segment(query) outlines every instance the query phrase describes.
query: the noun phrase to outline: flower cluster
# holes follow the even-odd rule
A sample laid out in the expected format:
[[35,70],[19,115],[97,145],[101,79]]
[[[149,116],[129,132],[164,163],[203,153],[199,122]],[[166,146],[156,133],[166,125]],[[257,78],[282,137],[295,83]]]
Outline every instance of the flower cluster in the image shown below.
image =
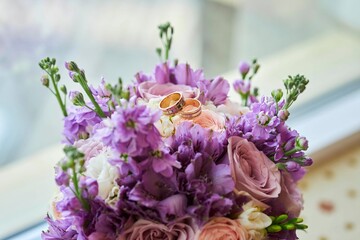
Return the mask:
[[[66,107],[66,103],[57,97],[64,114],[64,130],[65,156],[56,167],[56,180],[59,190],[52,202],[50,213],[46,219],[50,227],[42,235],[42,239],[90,239],[118,240],[163,239],[175,240],[240,239],[297,239],[295,231],[307,229],[299,216],[304,203],[296,184],[305,173],[304,167],[311,165],[312,161],[304,152],[308,147],[307,140],[286,125],[290,106],[304,89],[308,81],[301,76],[291,77],[284,82],[288,95],[284,98],[281,90],[274,91],[271,97],[257,98],[257,90],[252,90],[250,81],[261,66],[255,61],[250,64],[243,62],[240,66],[241,79],[235,81],[234,86],[243,101],[241,105],[227,98],[230,85],[222,76],[206,80],[202,70],[193,70],[189,64],[171,63],[168,58],[173,32],[169,23],[159,27],[164,46],[164,62],[156,66],[153,74],[136,73],[133,85],[123,89],[121,79],[116,86],[107,85],[104,80],[98,88],[88,85],[85,74],[74,62],[65,63],[71,78],[82,86],[86,96],[79,92],[70,92],[69,97],[74,106]],[[165,97],[174,92],[180,93],[186,99],[194,99],[201,104],[201,113],[189,118],[177,113],[166,115],[159,110],[160,103]],[[41,79],[53,79],[56,88],[59,81],[55,60],[44,59],[40,66],[50,75]],[[163,56],[161,49],[157,49],[159,56]]]

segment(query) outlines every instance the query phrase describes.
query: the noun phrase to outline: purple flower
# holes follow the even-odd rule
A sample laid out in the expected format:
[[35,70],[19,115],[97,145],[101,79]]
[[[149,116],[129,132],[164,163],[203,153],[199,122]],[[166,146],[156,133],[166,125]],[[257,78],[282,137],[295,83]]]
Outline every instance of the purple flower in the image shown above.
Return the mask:
[[45,219],[47,222],[49,226],[47,231],[42,232],[41,237],[44,240],[57,240],[61,239],[66,240],[74,240],[78,239],[78,235],[77,231],[72,228],[72,223],[71,218],[58,220],[53,220],[48,215]]
[[223,104],[226,102],[230,88],[228,81],[221,77],[216,77],[216,78],[210,81],[208,81],[203,84],[201,84],[199,88],[201,92],[201,97],[202,95],[204,97],[199,99],[203,102],[208,101],[212,101],[216,107],[217,106]]
[[109,98],[111,96],[111,92],[106,88],[106,83],[104,78],[101,78],[101,82],[99,86],[96,89],[94,86],[90,85],[90,89],[93,95],[98,98]]
[[250,91],[251,87],[251,83],[248,81],[243,80],[241,79],[237,79],[239,80],[235,80],[233,84],[234,90],[239,93],[244,94],[248,93]]
[[185,170],[187,184],[185,184],[183,189],[190,197],[191,201],[188,207],[188,213],[197,218],[199,222],[205,221],[209,218],[215,216],[223,216],[227,214],[232,207],[233,203],[231,199],[227,198],[230,193],[234,190],[234,184],[229,165],[225,164],[219,164],[217,165],[212,161],[205,157],[200,153],[198,153]]
[[243,61],[239,63],[239,68],[238,68],[240,73],[244,76],[249,72],[250,68],[250,64],[247,62]]
[[215,162],[221,157],[224,152],[226,148],[223,144],[225,137],[225,133],[212,131],[211,130],[202,128],[200,125],[194,124],[190,122],[183,122],[178,126],[174,135],[166,140],[169,145],[171,149],[171,153],[176,154],[178,160],[184,168],[189,164],[191,159],[195,157],[196,153],[200,153],[211,160]]
[[55,169],[56,176],[55,177],[55,181],[58,186],[59,186],[63,185],[68,186],[69,184],[70,177],[67,171],[63,171],[60,166],[57,166]]
[[80,181],[80,187],[84,190],[83,193],[84,197],[87,198],[94,198],[98,195],[99,189],[99,187],[97,181],[94,179],[83,176],[81,176]]
[[[129,102],[126,106],[118,107],[111,117],[111,121],[108,123],[106,136],[104,134],[103,140],[106,144],[110,145],[120,153],[127,154],[130,156],[139,156],[148,154],[148,152],[158,148],[161,142],[161,138],[160,134],[154,125],[154,123],[160,118],[160,112],[153,112],[147,107],[143,105],[137,105],[131,102]],[[102,130],[102,132],[106,131],[106,128]]]
[[164,63],[157,65],[155,69],[155,81],[158,83],[163,84],[171,82],[170,79],[170,73],[171,69],[169,65],[169,62],[164,62]]
[[142,163],[140,164],[144,164],[143,166],[149,165],[147,164],[150,163],[154,172],[159,173],[166,177],[171,177],[173,174],[173,168],[180,168],[181,164],[177,161],[175,156],[169,154],[169,150],[164,148],[163,150],[158,150],[154,151],[148,159]]
[[174,72],[174,76],[176,80],[176,82],[174,83],[181,85],[187,85],[193,87],[195,87],[199,85],[197,84],[205,79],[203,73],[203,71],[199,69],[194,71],[190,66],[189,64],[179,64],[175,67]]
[[[86,107],[77,107],[71,106],[68,110],[68,116],[64,118],[64,125],[63,134],[65,137],[65,142],[72,144],[77,140],[81,139],[85,139],[93,135],[93,128],[102,121],[102,118],[98,116],[95,112],[91,110]],[[107,107],[106,101],[98,101],[100,106],[107,116],[109,114],[108,105]],[[93,108],[93,103],[87,103],[87,105]]]

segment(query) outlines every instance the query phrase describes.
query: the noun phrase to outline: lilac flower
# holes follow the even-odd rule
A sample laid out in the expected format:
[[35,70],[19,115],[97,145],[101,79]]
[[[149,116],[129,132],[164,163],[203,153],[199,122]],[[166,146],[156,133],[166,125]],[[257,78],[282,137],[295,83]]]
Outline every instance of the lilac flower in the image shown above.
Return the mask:
[[238,68],[240,73],[244,76],[249,72],[250,68],[250,64],[247,62],[243,61],[239,63],[239,67]]
[[[71,106],[68,110],[68,116],[64,118],[64,125],[63,134],[65,137],[65,142],[69,144],[73,144],[77,140],[87,138],[93,134],[93,128],[102,121],[102,118],[97,115],[94,111],[89,109],[86,107],[77,107]],[[100,106],[107,116],[109,112],[107,105],[105,101],[98,101]],[[87,103],[87,105],[93,108],[93,103]]]
[[142,176],[142,180],[138,182],[134,188],[129,192],[129,200],[137,202],[143,206],[151,208],[155,208],[158,203],[163,200],[172,195],[176,192],[176,182],[174,178],[167,178],[159,174],[157,174],[151,170],[147,170]]
[[171,82],[170,79],[170,73],[171,69],[169,63],[170,62],[165,62],[156,66],[155,71],[155,75],[154,73],[155,79],[155,81],[158,83],[163,84]]
[[60,166],[57,166],[55,169],[55,173],[56,173],[55,177],[55,181],[58,186],[64,185],[67,186],[69,185],[70,177],[67,171],[63,171]]
[[237,79],[239,80],[235,80],[233,84],[234,90],[239,93],[244,94],[248,93],[250,91],[251,87],[251,83],[248,81],[243,80],[241,79]]
[[64,219],[58,220],[53,220],[48,215],[45,219],[47,222],[49,226],[47,231],[42,232],[41,237],[44,240],[57,240],[61,239],[66,240],[74,240],[78,239],[78,235],[77,231],[72,228],[72,223],[71,218]]
[[174,72],[174,76],[176,80],[176,84],[184,85],[188,85],[189,86],[194,87],[198,86],[198,83],[206,79],[204,77],[203,71],[199,69],[194,71],[190,66],[189,64],[179,64],[175,67]]
[[203,101],[203,102],[208,101],[212,101],[215,106],[217,106],[225,103],[227,98],[230,87],[229,83],[224,79],[222,77],[218,77],[210,81],[206,81],[205,83],[201,84],[199,88],[203,97],[199,99]]
[[232,200],[225,197],[234,190],[234,184],[229,166],[225,164],[216,164],[205,157],[202,154],[198,153],[185,170],[187,184],[185,184],[186,189],[184,189],[191,197],[191,203],[188,208],[188,212],[199,220],[202,221],[214,216],[224,216],[229,212],[233,204]]
[[[160,112],[153,112],[147,107],[143,105],[134,105],[130,101],[126,106],[118,107],[111,117],[111,121],[107,127],[107,134],[103,137],[103,141],[107,144],[111,146],[120,153],[127,154],[130,156],[140,156],[146,154],[150,151],[158,148],[161,141],[161,136],[154,124],[160,118]],[[106,131],[106,128],[101,131]]]
[[144,170],[150,163],[154,172],[159,173],[166,177],[171,177],[173,174],[173,168],[180,168],[181,164],[176,160],[176,157],[170,154],[168,149],[164,148],[161,150],[157,150],[152,153],[150,157],[146,158],[148,159],[141,163],[140,164]]
[[111,96],[111,92],[106,88],[106,83],[104,78],[101,78],[101,82],[99,86],[96,89],[94,86],[90,85],[89,87],[93,95],[97,98],[109,98]]
[[185,169],[190,162],[190,160],[195,157],[196,153],[200,153],[211,160],[215,162],[222,156],[226,148],[223,144],[225,140],[225,133],[219,132],[215,132],[208,129],[204,129],[199,125],[188,122],[183,122],[178,126],[174,135],[170,138],[166,140],[169,145],[171,149],[171,153],[176,154],[178,160],[182,165]]

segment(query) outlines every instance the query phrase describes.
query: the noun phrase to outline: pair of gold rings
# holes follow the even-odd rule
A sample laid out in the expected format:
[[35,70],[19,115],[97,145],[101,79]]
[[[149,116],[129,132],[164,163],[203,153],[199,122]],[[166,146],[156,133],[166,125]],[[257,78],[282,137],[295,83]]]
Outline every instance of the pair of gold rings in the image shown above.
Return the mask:
[[198,99],[192,98],[184,99],[182,93],[180,92],[175,92],[166,96],[161,100],[160,104],[160,108],[166,116],[167,115],[174,115],[178,113],[180,113],[181,117],[188,119],[191,119],[196,117],[200,115],[201,113],[201,103]]

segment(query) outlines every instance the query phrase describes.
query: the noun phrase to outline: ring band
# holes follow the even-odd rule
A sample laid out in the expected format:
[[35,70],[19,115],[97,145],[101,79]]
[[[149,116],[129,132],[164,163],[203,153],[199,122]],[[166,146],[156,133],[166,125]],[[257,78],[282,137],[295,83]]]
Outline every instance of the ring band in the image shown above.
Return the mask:
[[199,100],[192,98],[190,98],[185,100],[185,104],[181,112],[180,113],[181,117],[187,119],[191,119],[196,117],[200,115],[201,113],[201,103]]
[[173,115],[180,111],[181,111],[185,104],[185,102],[183,96],[180,92],[175,92],[166,96],[161,100],[160,105],[160,109],[162,110],[165,115]]

